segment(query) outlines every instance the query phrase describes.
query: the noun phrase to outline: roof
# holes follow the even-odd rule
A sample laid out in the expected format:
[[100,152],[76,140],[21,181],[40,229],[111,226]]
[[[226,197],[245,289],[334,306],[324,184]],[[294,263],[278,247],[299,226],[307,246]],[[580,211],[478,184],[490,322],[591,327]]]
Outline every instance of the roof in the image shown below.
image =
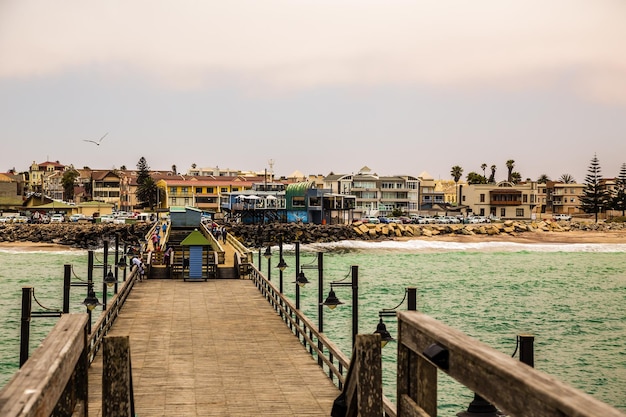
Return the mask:
[[204,235],[196,229],[189,234],[180,244],[183,246],[210,246],[210,242],[204,237]]
[[0,182],[14,182],[14,180],[8,176],[0,173]]

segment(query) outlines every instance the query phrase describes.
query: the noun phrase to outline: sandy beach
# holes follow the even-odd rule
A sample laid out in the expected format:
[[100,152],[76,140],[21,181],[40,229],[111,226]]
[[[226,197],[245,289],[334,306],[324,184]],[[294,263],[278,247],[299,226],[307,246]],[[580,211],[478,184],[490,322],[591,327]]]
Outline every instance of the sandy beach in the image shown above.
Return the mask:
[[[452,234],[442,234],[429,237],[403,237],[393,239],[398,241],[421,240],[426,240],[452,242],[466,243],[483,242],[513,242],[531,244],[551,243],[568,244],[592,243],[605,244],[626,244],[626,230],[617,230],[613,231],[566,231],[560,232],[552,231],[548,232],[540,231],[518,233],[517,235],[504,234],[494,235],[478,234],[474,235]],[[23,242],[0,242],[0,250],[47,251],[74,250],[80,250],[69,246],[46,243],[21,241]]]

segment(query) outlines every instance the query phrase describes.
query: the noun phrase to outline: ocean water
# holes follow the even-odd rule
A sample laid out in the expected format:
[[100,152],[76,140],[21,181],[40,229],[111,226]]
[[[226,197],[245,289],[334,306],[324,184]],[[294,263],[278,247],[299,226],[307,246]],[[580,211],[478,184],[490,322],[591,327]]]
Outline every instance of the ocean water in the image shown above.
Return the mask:
[[[523,333],[535,335],[535,367],[609,404],[626,412],[626,244],[525,244],[482,242],[473,244],[417,240],[404,242],[344,242],[301,246],[301,265],[315,266],[317,252],[324,251],[324,295],[328,293],[331,281],[348,281],[352,264],[359,266],[359,333],[372,333],[377,327],[379,310],[396,307],[402,301],[406,287],[417,287],[417,309],[510,356],[516,349],[516,336]],[[86,251],[38,252],[0,250],[0,288],[4,297],[0,300],[0,385],[4,385],[16,370],[19,359],[19,335],[21,286],[35,286],[35,295],[43,306],[61,308],[63,273],[63,264],[72,264],[77,277],[86,277]],[[332,311],[324,309],[324,332],[348,355],[351,350],[351,318],[352,304],[350,288],[338,287],[335,293],[345,304]],[[466,409],[474,394],[466,389],[440,372],[439,405],[441,415],[453,415]],[[301,308],[312,320],[317,321],[318,290],[316,269],[304,269],[311,283],[301,290]],[[396,343],[391,342],[383,350],[385,394],[394,400]],[[295,291],[295,259],[292,245],[283,245],[284,256],[289,267],[283,274],[285,294],[293,300]],[[31,353],[54,324],[54,318],[34,318],[31,324]],[[83,311],[84,288],[72,288],[72,311]],[[271,279],[274,283],[279,281],[277,248],[273,248]],[[395,318],[385,318],[387,329],[396,336]],[[267,260],[261,257],[261,270],[267,272]],[[407,309],[405,303],[398,309]]]

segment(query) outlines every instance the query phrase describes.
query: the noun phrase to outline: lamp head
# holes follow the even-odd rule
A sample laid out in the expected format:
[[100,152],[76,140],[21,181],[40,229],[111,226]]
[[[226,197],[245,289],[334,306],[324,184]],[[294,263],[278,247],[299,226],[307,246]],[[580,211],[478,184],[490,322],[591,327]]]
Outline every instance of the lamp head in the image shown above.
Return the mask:
[[102,305],[99,301],[95,295],[95,294],[92,290],[84,300],[82,304],[86,306],[88,310],[93,311],[98,305]]
[[123,270],[127,267],[126,257],[124,256],[122,256],[118,262],[117,264],[117,268]]
[[328,306],[331,310],[335,309],[338,305],[345,304],[339,300],[336,295],[334,291],[331,286],[331,289],[326,299],[322,304]]
[[263,256],[267,259],[270,259],[272,255],[271,253],[271,249],[269,245],[268,245],[265,251]]
[[277,266],[277,267],[280,271],[284,271],[288,266],[282,257],[281,257],[280,261]]
[[299,285],[297,286],[303,287],[310,282],[306,277],[302,270],[297,276],[296,281],[296,283]]
[[117,281],[116,277],[114,275],[111,270],[111,268],[109,268],[109,270],[104,279],[104,281],[107,285],[108,287],[112,287]]
[[380,334],[381,338],[381,348],[386,346],[387,343],[394,340],[393,338],[387,330],[382,318],[380,318],[380,320],[377,326],[377,328],[374,334]]

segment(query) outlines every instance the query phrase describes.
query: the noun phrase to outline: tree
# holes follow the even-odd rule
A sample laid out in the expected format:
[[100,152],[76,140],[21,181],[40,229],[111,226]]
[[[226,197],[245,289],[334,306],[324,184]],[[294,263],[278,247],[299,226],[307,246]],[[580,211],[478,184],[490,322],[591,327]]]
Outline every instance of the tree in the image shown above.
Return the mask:
[[78,171],[72,168],[64,172],[61,181],[62,186],[63,186],[65,201],[70,201],[74,199],[74,188],[76,179],[80,176]]
[[488,180],[488,183],[495,183],[495,179],[496,165],[491,165],[490,170],[491,168],[491,174]]
[[481,170],[483,171],[483,175],[486,179],[486,173],[487,165],[486,163],[482,163],[481,166]]
[[547,174],[542,174],[538,177],[537,182],[537,183],[542,184],[546,184],[550,179]]
[[150,174],[148,165],[144,157],[141,157],[137,164],[138,173],[137,176],[137,186],[136,195],[137,199],[143,207],[153,208],[156,203],[158,188]]
[[120,170],[125,171],[127,170],[127,167],[125,165],[121,165],[120,168]]
[[171,167],[171,170],[174,175],[177,175],[177,167],[174,163]]
[[597,156],[594,154],[589,167],[587,176],[585,178],[585,187],[583,191],[583,194],[580,199],[581,205],[581,209],[586,213],[591,213],[595,214],[595,221],[597,224],[598,218],[598,213],[607,208],[610,198],[608,191],[601,185],[601,169]]
[[458,193],[458,182],[461,177],[463,172],[463,168],[457,165],[456,165],[451,168],[451,175],[453,178],[455,182],[455,186],[457,193],[456,199],[457,203],[460,203],[460,199]]
[[616,183],[616,192],[614,196],[611,201],[611,206],[614,210],[618,210],[622,212],[622,216],[625,216],[626,210],[626,163],[623,163],[618,177]]
[[515,171],[510,174],[510,182],[514,183],[512,184],[517,184],[521,182],[522,180],[521,174],[518,172]]
[[509,160],[507,160],[506,165],[508,171],[507,180],[508,182],[512,182],[512,173],[515,165],[515,161],[511,159]]
[[191,165],[192,169],[195,169],[197,167],[196,163],[192,163]]
[[560,178],[559,177],[559,181],[563,182],[565,184],[572,184],[576,183],[576,181],[573,176],[570,176],[572,175],[565,173],[567,174],[562,174]]
[[472,171],[473,172],[468,173],[467,177],[466,178],[468,184],[482,184],[486,183],[486,180],[484,176]]

